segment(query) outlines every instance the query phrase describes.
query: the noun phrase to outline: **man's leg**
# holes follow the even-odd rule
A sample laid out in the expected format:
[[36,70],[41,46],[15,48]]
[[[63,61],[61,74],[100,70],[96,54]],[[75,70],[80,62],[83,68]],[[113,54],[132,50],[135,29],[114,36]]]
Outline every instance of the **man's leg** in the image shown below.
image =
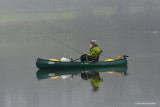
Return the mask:
[[81,62],[87,61],[87,57],[89,57],[85,54],[81,56]]

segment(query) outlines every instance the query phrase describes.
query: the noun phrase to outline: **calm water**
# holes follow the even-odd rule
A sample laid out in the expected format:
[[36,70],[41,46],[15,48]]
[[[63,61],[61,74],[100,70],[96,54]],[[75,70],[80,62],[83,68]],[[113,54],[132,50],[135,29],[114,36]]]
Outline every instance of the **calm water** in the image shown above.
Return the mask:
[[[151,33],[137,33],[95,32],[87,32],[82,33],[62,33],[50,35],[63,42],[85,53],[89,50],[89,42],[91,39],[95,39],[99,42],[99,46],[103,51],[104,55],[116,58],[117,56],[126,54],[130,56],[128,60],[129,64],[128,63],[129,70],[128,68],[129,75],[125,77],[123,76],[119,76],[116,74],[108,74],[105,72],[100,74],[103,78],[103,82],[101,83],[99,91],[96,93],[92,93],[92,88],[89,81],[82,80],[80,76],[76,76],[73,80],[68,79],[64,80],[60,78],[52,80],[53,79],[46,79],[38,82],[36,75],[37,69],[35,64],[37,58],[45,58],[43,59],[55,58],[59,59],[63,56],[68,57],[68,59],[71,55],[74,59],[79,57],[79,54],[63,46],[56,42],[41,35],[7,35],[9,36],[1,35],[0,38],[0,66],[1,70],[0,75],[0,107],[99,107],[125,107],[152,106],[160,106],[160,88],[159,84],[160,78],[159,79],[160,71],[159,73],[160,68],[159,63],[160,65],[160,38],[159,33],[155,34]],[[103,60],[106,58],[102,57],[99,59]]]

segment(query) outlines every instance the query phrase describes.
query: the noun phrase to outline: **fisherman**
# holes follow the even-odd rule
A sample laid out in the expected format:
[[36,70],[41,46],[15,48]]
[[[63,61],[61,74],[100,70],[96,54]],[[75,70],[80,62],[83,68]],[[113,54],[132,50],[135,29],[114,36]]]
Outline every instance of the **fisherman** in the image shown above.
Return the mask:
[[100,50],[98,47],[97,42],[96,40],[92,40],[91,42],[90,40],[90,52],[89,50],[88,54],[85,54],[81,56],[81,62],[88,61],[94,61],[95,62],[99,60]]

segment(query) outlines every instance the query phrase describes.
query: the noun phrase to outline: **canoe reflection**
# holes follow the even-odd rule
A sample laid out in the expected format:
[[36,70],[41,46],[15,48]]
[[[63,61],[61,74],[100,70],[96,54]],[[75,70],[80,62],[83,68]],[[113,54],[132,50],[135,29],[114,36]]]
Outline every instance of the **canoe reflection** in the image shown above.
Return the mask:
[[40,80],[49,78],[51,79],[55,79],[60,78],[65,79],[70,78],[72,81],[73,77],[77,76],[81,76],[81,79],[84,80],[90,81],[92,88],[92,92],[96,92],[100,89],[99,88],[100,85],[102,81],[103,83],[103,79],[100,77],[100,73],[103,72],[108,72],[106,73],[111,74],[118,73],[121,77],[122,73],[125,77],[127,74],[127,67],[117,67],[111,68],[107,67],[109,68],[100,68],[94,69],[96,68],[92,69],[93,68],[87,69],[48,69],[38,70],[36,74],[37,75],[37,79]]
[[[94,68],[82,69],[48,69],[38,70],[36,74],[37,76],[37,78],[38,80],[45,79],[49,78],[54,79],[61,77],[62,79],[71,78],[71,79],[75,76],[79,74],[81,74],[82,77],[84,77],[84,74],[88,75],[89,74],[97,73],[102,72],[106,72],[110,74],[117,73],[120,75],[124,74],[125,77],[127,74],[127,67],[110,67],[106,68],[106,67],[104,68],[99,68],[95,69],[97,68],[92,69]],[[81,78],[83,79],[85,78]]]

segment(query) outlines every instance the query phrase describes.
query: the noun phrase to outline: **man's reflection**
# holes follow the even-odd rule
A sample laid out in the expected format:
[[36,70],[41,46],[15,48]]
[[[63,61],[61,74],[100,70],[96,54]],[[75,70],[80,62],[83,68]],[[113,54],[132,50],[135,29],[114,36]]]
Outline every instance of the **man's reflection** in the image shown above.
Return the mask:
[[99,89],[99,87],[101,83],[102,79],[100,77],[99,72],[93,72],[91,73],[81,73],[81,78],[84,80],[89,80],[91,84],[92,88],[92,92],[97,92]]

